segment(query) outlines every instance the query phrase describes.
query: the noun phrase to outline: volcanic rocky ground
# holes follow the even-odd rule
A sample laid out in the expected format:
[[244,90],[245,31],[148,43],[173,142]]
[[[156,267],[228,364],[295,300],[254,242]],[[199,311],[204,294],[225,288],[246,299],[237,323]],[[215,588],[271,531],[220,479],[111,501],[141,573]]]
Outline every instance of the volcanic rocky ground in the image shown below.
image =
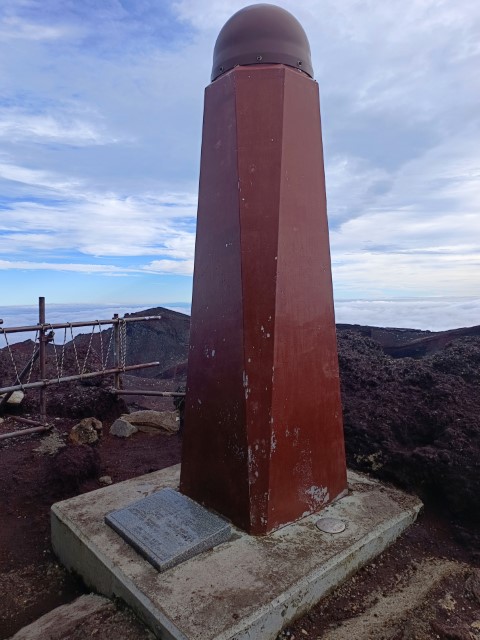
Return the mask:
[[[414,639],[474,639],[480,626],[480,598],[474,607],[468,585],[480,575],[470,573],[480,562],[480,326],[437,333],[414,330],[338,325],[337,332],[348,465],[418,494],[426,504],[425,513],[399,543],[334,594],[281,636],[286,638],[300,635],[318,637],[356,615],[378,584],[386,595],[394,577],[421,568],[426,557],[462,563],[445,577],[464,598],[457,612],[464,612],[452,626],[453,613],[439,605],[442,596],[431,595],[432,614],[422,627],[399,627],[398,635],[369,635],[373,638]],[[56,563],[49,542],[49,507],[53,502],[100,486],[98,478],[110,474],[113,483],[176,463],[180,460],[181,437],[138,433],[128,440],[116,439],[107,432],[112,421],[130,408],[172,408],[171,400],[137,396],[121,400],[110,394],[111,377],[49,387],[47,411],[54,428],[48,435],[31,434],[0,442],[0,593],[0,640],[35,618],[82,593],[85,587]],[[189,328],[189,316],[159,308],[147,310],[135,315],[161,315],[158,320],[127,325],[127,364],[159,360],[161,366],[124,375],[124,387],[174,390],[185,384]],[[48,347],[48,376],[56,377],[63,358],[63,375],[74,375],[85,362],[85,372],[97,369],[111,338],[109,329],[92,338],[87,333],[62,348],[61,339]],[[32,353],[33,342],[27,341],[0,350],[0,385],[13,384],[15,376],[11,355],[20,371]],[[104,435],[96,445],[73,445],[66,440],[69,430],[79,418],[94,416],[104,421]],[[146,638],[149,634],[125,612],[116,609],[122,629],[100,637]],[[38,392],[30,391],[16,412],[32,417],[38,416]],[[0,434],[20,427],[6,413]],[[37,364],[33,366],[31,380],[38,376]],[[471,621],[467,614],[472,608],[477,611]]]

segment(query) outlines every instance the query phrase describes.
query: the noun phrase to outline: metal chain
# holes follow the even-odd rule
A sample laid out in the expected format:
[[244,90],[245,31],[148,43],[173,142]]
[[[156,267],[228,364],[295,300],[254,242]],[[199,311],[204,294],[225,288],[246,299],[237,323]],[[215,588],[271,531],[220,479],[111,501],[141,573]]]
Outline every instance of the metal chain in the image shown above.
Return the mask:
[[[105,351],[100,320],[96,320],[91,323],[92,330],[85,360],[84,364],[82,368],[82,373],[85,373],[86,364],[90,353],[91,353],[95,360],[95,361],[100,363],[102,371],[105,371],[104,356]],[[100,354],[94,344],[95,330],[98,325],[99,338]]]
[[55,343],[53,339],[54,333],[53,326],[50,322],[49,324],[52,336],[52,342],[54,350],[55,357],[55,361],[57,372],[57,379],[59,383],[60,381],[61,375],[61,371],[59,367],[57,349]]
[[99,330],[100,350],[100,361],[102,368],[102,370],[105,370],[104,361],[104,355],[103,340],[101,326],[100,322],[97,318],[97,322]]
[[16,364],[10,345],[8,341],[7,334],[4,329],[0,328],[4,336],[9,355],[13,366],[17,382],[21,387],[23,391],[23,384],[20,379]]
[[82,370],[80,375],[83,375],[85,372],[85,370],[88,358],[91,348],[95,329],[95,325],[92,326],[92,331],[90,335],[90,338],[87,350],[83,364]]
[[119,320],[120,338],[120,352],[121,366],[124,372],[125,371],[127,352],[126,329],[126,322],[123,318]]
[[27,385],[30,381],[33,368],[35,354],[37,349],[36,344],[39,334],[38,329],[35,334],[33,352],[32,350],[32,355],[30,361],[30,366],[26,382]]
[[[22,383],[13,352],[7,336],[7,331],[0,326],[0,333],[3,333],[9,356],[15,373],[16,383],[24,391],[24,384],[30,384],[34,363],[38,352],[37,343],[41,337],[46,327],[50,327],[50,332],[47,337],[47,341],[52,341],[55,355],[55,362],[58,384],[60,382],[64,372],[65,356],[67,341],[67,328],[69,330],[75,358],[76,368],[80,378],[86,373],[87,362],[91,352],[95,351],[97,359],[99,354],[92,346],[96,327],[99,329],[100,351],[100,358],[102,371],[106,371],[116,332],[111,328],[106,352],[103,338],[100,320],[91,323],[92,329],[85,357],[81,366],[75,338],[73,334],[73,325],[69,321],[64,327],[64,334],[62,347],[59,360],[59,351],[54,341],[53,323],[45,323],[37,328],[34,341],[33,352],[29,363],[22,372],[22,376],[28,371],[26,383]],[[115,356],[116,367],[126,372],[127,363],[127,324],[125,318],[118,318],[119,345],[118,363]]]
[[67,334],[67,329],[65,326],[64,331],[64,335],[62,349],[61,353],[60,370],[61,375],[63,376],[64,359],[65,353],[66,342]]
[[82,375],[76,347],[74,335],[73,337],[73,330],[72,325],[73,324],[69,323],[71,339],[72,339],[72,343],[74,351],[75,358],[78,372],[79,375]]
[[110,352],[113,340],[114,333],[113,326],[110,330],[110,336],[105,358],[105,361],[103,365],[103,370],[107,369],[109,354],[110,356]]
[[96,319],[96,326],[98,326],[100,349],[100,356],[96,349],[92,347],[92,350],[100,361],[102,371],[105,371],[107,367],[109,355],[112,343],[113,337],[113,331],[110,331],[110,337],[107,345],[106,352],[103,339],[103,333],[100,321]]

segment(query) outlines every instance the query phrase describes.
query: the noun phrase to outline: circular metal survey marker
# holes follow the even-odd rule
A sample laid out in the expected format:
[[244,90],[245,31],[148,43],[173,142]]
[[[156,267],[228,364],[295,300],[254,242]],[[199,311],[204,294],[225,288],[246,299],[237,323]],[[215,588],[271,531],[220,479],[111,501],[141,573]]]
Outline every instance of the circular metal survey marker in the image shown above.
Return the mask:
[[343,532],[346,527],[345,523],[339,519],[335,518],[326,517],[324,518],[320,518],[316,523],[317,528],[322,532],[334,534]]

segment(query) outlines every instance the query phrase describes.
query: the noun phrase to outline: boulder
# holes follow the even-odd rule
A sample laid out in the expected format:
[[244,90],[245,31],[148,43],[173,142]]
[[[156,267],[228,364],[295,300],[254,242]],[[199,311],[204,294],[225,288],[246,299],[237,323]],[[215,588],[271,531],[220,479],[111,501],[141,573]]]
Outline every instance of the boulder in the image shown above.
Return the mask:
[[129,437],[138,431],[138,428],[132,424],[125,418],[118,418],[112,425],[110,429],[110,434],[120,437],[125,438]]
[[[11,405],[19,405],[23,402],[25,395],[23,391],[19,390],[13,392],[7,401],[6,404]],[[6,394],[0,394],[0,398],[1,398]]]
[[468,592],[476,602],[480,605],[480,569],[474,569],[469,576],[466,583],[466,587]]
[[73,636],[79,628],[95,618],[100,621],[115,612],[114,604],[106,598],[95,594],[90,594],[81,596],[71,603],[59,607],[49,612],[16,633],[10,640],[39,640],[48,638],[50,640],[64,640]]
[[102,431],[102,423],[95,418],[91,417],[83,419],[71,429],[69,436],[69,440],[75,444],[91,444],[97,441]]
[[144,410],[139,410],[123,416],[121,418],[136,426],[140,431],[149,432],[161,430],[166,432],[168,434],[176,433],[179,429],[180,424],[178,411],[166,411]]
[[33,449],[33,451],[40,454],[49,455],[53,456],[61,449],[67,446],[65,442],[63,441],[62,436],[58,430],[54,428],[51,432],[42,439],[37,447]]
[[101,469],[101,463],[100,456],[96,448],[86,445],[70,445],[60,449],[53,457],[49,466],[50,472],[50,481],[54,486],[59,488],[60,492],[68,492],[74,489],[78,490],[84,481],[99,477]]

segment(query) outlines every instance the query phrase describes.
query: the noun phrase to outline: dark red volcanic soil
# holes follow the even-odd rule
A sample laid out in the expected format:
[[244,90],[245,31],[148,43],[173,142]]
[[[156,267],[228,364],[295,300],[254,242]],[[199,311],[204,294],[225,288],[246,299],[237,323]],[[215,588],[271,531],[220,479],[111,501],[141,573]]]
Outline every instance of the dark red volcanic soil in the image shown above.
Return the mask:
[[[49,512],[51,504],[60,500],[101,487],[98,478],[107,474],[116,482],[176,464],[180,458],[180,438],[175,435],[147,434],[139,432],[126,441],[109,435],[107,422],[104,435],[97,445],[69,445],[53,455],[34,451],[45,436],[34,434],[0,442],[0,512],[1,516],[0,541],[0,639],[7,638],[19,629],[55,607],[70,601],[85,591],[81,581],[65,571],[57,562],[50,545],[50,527]],[[55,430],[65,435],[78,420],[65,418],[55,421]],[[0,425],[0,434],[19,427],[9,420]]]
[[[382,556],[385,578],[404,557],[415,558],[423,554],[458,559],[478,565],[480,559],[480,337],[473,332],[465,338],[465,330],[439,334],[409,330],[377,329],[369,327],[339,327],[338,340],[348,466],[367,472],[420,494],[426,504],[426,513],[395,548]],[[140,433],[125,441],[108,435],[109,424],[126,409],[125,403],[108,393],[111,380],[50,387],[48,391],[48,411],[60,439],[65,442],[67,432],[80,418],[94,415],[104,421],[104,434],[99,443],[91,446],[67,446],[54,455],[34,451],[46,436],[36,433],[0,442],[0,640],[42,614],[82,593],[83,585],[56,563],[49,541],[49,508],[53,502],[100,487],[99,476],[110,475],[114,483],[180,462],[181,438]],[[185,318],[180,318],[181,344],[178,352],[172,347],[176,330],[174,317],[166,327],[169,359],[156,378],[125,377],[125,388],[142,387],[174,390],[185,380]],[[339,618],[338,608],[329,601],[298,626],[318,634]],[[127,398],[132,408],[172,408],[171,400],[136,396]],[[11,384],[15,375],[6,349],[0,350],[0,384]],[[19,371],[33,351],[31,341],[13,347]],[[20,411],[35,418],[38,411],[38,392],[29,392]],[[64,370],[76,374],[76,356],[70,345],[65,351]],[[8,417],[0,427],[0,434],[20,427]],[[383,579],[380,574],[365,574],[365,588]],[[87,343],[79,341],[77,357],[81,360],[86,355]],[[54,377],[57,369],[51,356],[48,375]]]
[[429,505],[435,505],[456,523],[457,537],[478,554],[480,549],[480,337],[460,338],[452,342],[441,351],[418,360],[410,358],[394,359],[385,354],[377,343],[354,332],[341,332],[338,337],[347,454],[349,466],[375,475],[416,493]]

